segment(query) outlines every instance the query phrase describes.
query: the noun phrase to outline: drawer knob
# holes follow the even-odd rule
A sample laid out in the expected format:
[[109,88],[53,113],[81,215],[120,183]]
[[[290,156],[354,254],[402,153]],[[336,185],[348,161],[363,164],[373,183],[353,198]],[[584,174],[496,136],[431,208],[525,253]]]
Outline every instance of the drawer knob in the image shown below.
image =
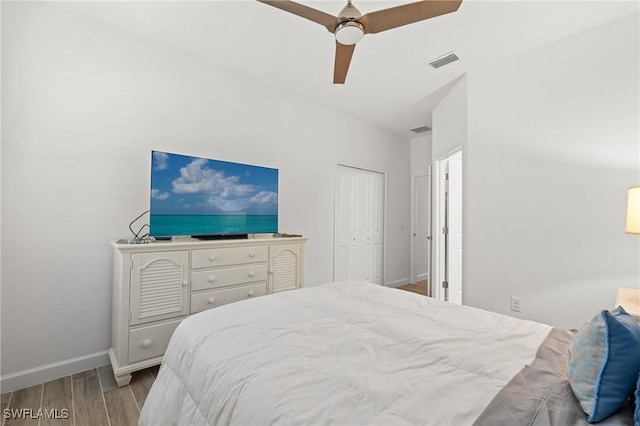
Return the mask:
[[216,281],[216,277],[214,276],[210,276],[208,279],[209,282],[212,283]]
[[146,340],[144,341],[142,346],[145,348],[147,348],[151,347],[152,343],[152,341],[150,340]]
[[213,297],[212,297],[208,299],[208,304],[213,304],[215,302],[215,298]]
[[249,256],[252,257],[256,256],[255,255],[255,254],[252,250],[250,253],[249,251]]
[[248,293],[248,297],[252,297],[254,295],[254,291],[252,290],[251,289]]
[[214,255],[210,255],[209,258],[210,261],[214,261],[216,258],[216,256]]
[[255,273],[254,271],[250,271],[248,275],[250,276],[248,277],[252,277],[256,274]]

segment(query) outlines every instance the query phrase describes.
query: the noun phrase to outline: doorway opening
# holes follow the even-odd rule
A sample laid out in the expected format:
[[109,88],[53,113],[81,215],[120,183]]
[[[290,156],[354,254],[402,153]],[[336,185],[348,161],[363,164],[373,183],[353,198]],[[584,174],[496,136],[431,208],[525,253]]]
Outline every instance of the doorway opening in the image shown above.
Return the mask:
[[414,291],[427,296],[430,296],[429,285],[429,280],[431,272],[431,244],[432,240],[431,231],[431,168],[429,168],[428,174],[415,175],[413,185],[413,215],[412,238],[411,269],[411,275],[410,282],[417,287],[411,287]]
[[458,149],[435,163],[434,178],[434,226],[433,230],[434,240],[434,272],[431,284],[432,295],[441,300],[462,304],[462,243],[463,239],[462,214],[463,209],[462,196],[462,150]]

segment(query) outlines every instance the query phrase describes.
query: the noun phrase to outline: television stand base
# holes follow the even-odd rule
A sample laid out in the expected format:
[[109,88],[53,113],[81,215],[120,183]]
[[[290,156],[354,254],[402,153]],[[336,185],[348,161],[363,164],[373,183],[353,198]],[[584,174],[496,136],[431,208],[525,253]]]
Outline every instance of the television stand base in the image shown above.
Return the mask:
[[205,241],[220,240],[231,240],[248,239],[248,234],[226,234],[224,235],[192,235],[191,237],[196,239]]

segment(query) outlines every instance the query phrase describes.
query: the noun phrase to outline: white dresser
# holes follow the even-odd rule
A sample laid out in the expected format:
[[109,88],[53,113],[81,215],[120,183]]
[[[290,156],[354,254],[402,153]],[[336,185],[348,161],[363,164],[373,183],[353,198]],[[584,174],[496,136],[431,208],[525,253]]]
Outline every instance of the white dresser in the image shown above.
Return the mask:
[[629,314],[640,324],[640,289],[623,288],[619,288],[618,291],[615,306],[622,306],[625,311]]
[[112,342],[109,354],[118,386],[127,385],[131,379],[131,373],[160,363],[172,334],[180,322],[189,315],[229,303],[277,292],[295,289],[303,287],[304,247],[307,238],[294,237],[239,240],[203,241],[172,241],[143,244],[126,244],[114,243],[113,268]]

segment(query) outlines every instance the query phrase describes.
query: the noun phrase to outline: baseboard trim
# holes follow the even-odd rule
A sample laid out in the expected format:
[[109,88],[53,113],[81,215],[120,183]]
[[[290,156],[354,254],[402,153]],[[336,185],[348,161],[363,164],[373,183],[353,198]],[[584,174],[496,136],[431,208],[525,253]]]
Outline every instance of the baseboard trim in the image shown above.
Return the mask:
[[395,288],[411,283],[411,281],[409,277],[407,277],[400,280],[398,280],[386,283],[385,286]]
[[91,354],[21,371],[4,375],[0,377],[0,385],[1,393],[10,392],[36,385],[90,369],[99,367],[110,363],[108,351],[102,351]]

